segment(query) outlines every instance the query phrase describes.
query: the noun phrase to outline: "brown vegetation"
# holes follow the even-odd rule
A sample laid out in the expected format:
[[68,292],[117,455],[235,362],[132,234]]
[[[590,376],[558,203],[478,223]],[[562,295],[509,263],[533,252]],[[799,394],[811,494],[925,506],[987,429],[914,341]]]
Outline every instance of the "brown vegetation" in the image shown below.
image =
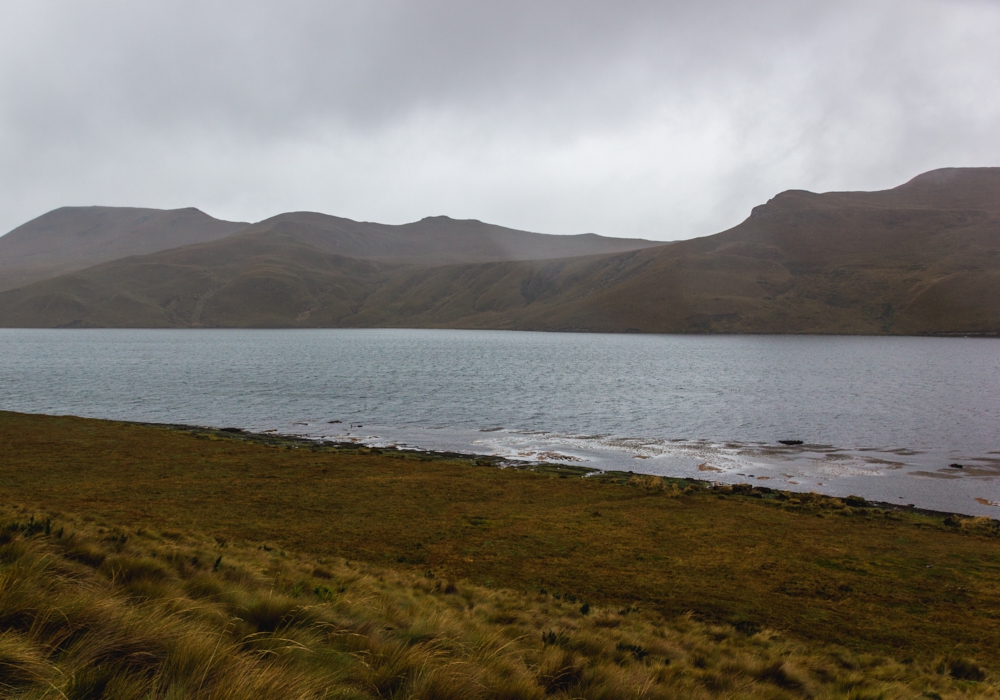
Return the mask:
[[250,546],[184,533],[117,527],[65,516],[44,519],[28,510],[5,507],[0,516],[0,693],[11,699],[117,700],[183,698],[222,700],[351,698],[506,699],[712,698],[731,697],[782,700],[796,698],[997,698],[997,686],[983,666],[957,652],[920,664],[799,641],[771,630],[699,622],[688,615],[668,620],[634,606],[602,608],[543,591],[529,593],[448,581],[434,574],[389,569],[331,557],[314,558],[264,546]]
[[696,482],[642,479],[628,486],[629,474],[581,477],[581,467],[547,467],[542,473],[477,465],[475,460],[306,445],[298,442],[204,430],[189,431],[92,420],[0,413],[0,496],[35,509],[85,514],[113,525],[217,537],[228,542],[251,542],[314,557],[343,557],[486,586],[557,593],[609,610],[635,605],[669,619],[690,612],[702,620],[783,631],[814,644],[838,644],[854,651],[929,662],[957,650],[991,667],[1000,663],[1000,525],[996,521],[938,517],[870,507],[859,501],[761,491],[748,486],[712,489]]

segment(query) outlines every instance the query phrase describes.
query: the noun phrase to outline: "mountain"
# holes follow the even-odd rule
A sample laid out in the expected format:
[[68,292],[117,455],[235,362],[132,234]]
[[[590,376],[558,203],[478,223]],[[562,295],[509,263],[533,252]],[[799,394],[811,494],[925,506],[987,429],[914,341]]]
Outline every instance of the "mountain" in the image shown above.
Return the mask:
[[427,217],[417,222],[401,225],[389,225],[351,220],[317,213],[297,212],[279,215],[248,227],[244,233],[272,233],[281,235],[322,251],[343,256],[375,260],[436,265],[444,264],[548,259],[621,252],[661,245],[653,241],[604,237],[594,234],[566,235],[549,235],[516,230],[472,220],[457,220],[444,216]]
[[16,288],[32,282],[131,255],[141,255],[195,243],[212,241],[232,234],[246,227],[245,223],[221,221],[193,208],[166,210],[91,206],[87,207],[65,207],[54,210],[20,226],[0,238],[0,290]]
[[[1000,168],[938,169],[887,191],[823,193],[788,190],[755,209],[743,223],[719,234],[675,243],[600,254],[542,258],[546,251],[557,255],[555,244],[527,239],[534,248],[502,248],[517,243],[516,236],[462,239],[460,221],[431,219],[365,236],[363,227],[380,227],[317,215],[286,214],[216,241],[115,261],[0,293],[0,326],[442,327],[580,331],[706,333],[1000,334]],[[501,253],[515,259],[495,260]]]
[[0,237],[0,292],[112,260],[214,241],[239,233],[251,234],[274,233],[329,253],[364,259],[433,264],[542,259],[627,251],[662,244],[638,239],[612,238],[589,234],[563,236],[533,233],[501,227],[474,220],[455,220],[440,215],[405,225],[389,225],[352,220],[310,212],[285,213],[255,224],[217,220],[194,208],[171,210],[101,207],[64,207],[43,215]]
[[[87,326],[112,327],[234,326],[277,327],[301,325],[335,326],[340,319],[351,315],[387,277],[378,263],[324,253],[285,237],[257,233],[106,263],[0,294],[0,324],[7,326]],[[48,319],[48,324],[38,324],[38,319]]]
[[555,261],[444,268],[399,275],[368,300],[350,324],[485,327],[579,331],[701,333],[1000,334],[1000,168],[934,170],[894,189],[881,192],[830,193],[786,192],[755,208],[748,219],[732,229],[716,235],[618,255]]
[[[362,222],[309,212],[282,214],[253,225],[237,224],[238,235],[231,230],[210,240],[205,229],[202,236],[210,242],[169,248],[150,255],[130,256],[9,291],[0,323],[16,326],[54,325],[59,326],[262,326],[337,325],[358,311],[363,301],[403,265],[539,259],[637,249],[663,244],[637,239],[608,238],[592,234],[565,236],[530,233],[469,220],[434,217],[399,226]],[[57,241],[79,239],[80,216],[59,216],[59,209],[0,238],[14,237],[10,265],[29,257],[25,251],[41,251],[51,258]],[[103,210],[91,214],[93,219],[118,221],[117,239],[106,233],[105,253],[121,240],[152,212],[161,214],[157,221],[177,213],[146,210]],[[32,248],[31,232],[44,232]]]

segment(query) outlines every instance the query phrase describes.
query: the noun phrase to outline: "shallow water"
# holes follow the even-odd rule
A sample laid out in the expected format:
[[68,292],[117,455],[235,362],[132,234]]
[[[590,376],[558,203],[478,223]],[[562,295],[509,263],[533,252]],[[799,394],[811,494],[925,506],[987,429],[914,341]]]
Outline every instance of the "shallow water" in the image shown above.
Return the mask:
[[[660,336],[429,330],[0,330],[0,409],[144,421],[229,426],[330,438],[504,455],[511,458],[573,462],[598,468],[685,476],[845,495],[853,493],[879,500],[998,517],[1000,497],[1000,340],[976,339],[768,336]],[[802,446],[780,446],[781,439],[803,440]]]

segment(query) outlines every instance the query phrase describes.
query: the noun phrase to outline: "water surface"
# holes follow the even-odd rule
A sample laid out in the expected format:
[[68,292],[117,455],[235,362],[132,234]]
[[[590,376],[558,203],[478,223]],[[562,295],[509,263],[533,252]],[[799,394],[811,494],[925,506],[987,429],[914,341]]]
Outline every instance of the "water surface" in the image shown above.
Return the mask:
[[[686,476],[846,495],[853,493],[880,500],[996,517],[1000,508],[1000,458],[1000,340],[981,339],[767,336],[661,336],[430,330],[24,330],[0,329],[0,408],[17,411],[248,428],[364,442],[503,455],[512,458],[572,462],[598,468]],[[782,440],[803,440],[803,446],[780,446]]]

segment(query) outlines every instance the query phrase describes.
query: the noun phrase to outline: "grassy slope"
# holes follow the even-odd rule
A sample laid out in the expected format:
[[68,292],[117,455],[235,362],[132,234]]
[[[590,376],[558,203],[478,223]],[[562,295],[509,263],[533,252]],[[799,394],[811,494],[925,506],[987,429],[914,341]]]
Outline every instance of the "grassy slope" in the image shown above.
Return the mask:
[[741,225],[717,235],[619,255],[560,261],[441,268],[397,275],[363,306],[359,315],[346,321],[353,325],[409,325],[495,327],[550,330],[685,332],[928,333],[1000,333],[1000,169],[956,171],[954,179],[938,183],[941,173],[924,175],[897,189],[874,193],[831,193],[785,192],[754,211]]
[[[216,326],[255,327],[394,326],[606,331],[907,334],[934,333],[1000,334],[1000,168],[934,171],[891,191],[869,193],[785,192],[759,208],[741,225],[714,236],[624,253],[546,260],[427,265],[365,262],[331,255],[327,233],[318,233],[290,215],[255,234],[116,262],[0,294],[0,324],[10,326]],[[407,248],[399,231],[392,231],[392,245],[365,247],[362,232],[351,230],[337,236],[354,241],[349,248],[383,256]],[[452,235],[433,229],[413,225],[411,248],[434,250],[435,237]],[[474,254],[497,254],[494,245]]]
[[350,316],[387,276],[383,267],[376,263],[324,253],[284,237],[254,234],[102,264],[82,271],[0,294],[5,300],[4,323],[9,326],[34,326],[38,319],[51,319],[52,325],[123,327],[227,326],[230,319],[244,319],[249,326],[282,327],[303,325],[338,326],[342,318]]
[[995,525],[946,524],[939,518],[845,507],[840,500],[756,498],[697,489],[686,496],[583,479],[478,466],[470,460],[422,459],[400,454],[373,454],[263,445],[218,433],[197,433],[100,421],[2,413],[0,417],[0,493],[6,501],[63,511],[92,514],[114,524],[184,530],[239,541],[263,542],[317,556],[336,556],[433,571],[444,576],[517,589],[558,591],[598,605],[620,606],[635,602],[669,616],[692,611],[702,618],[793,631],[798,638],[925,660],[957,650],[995,666],[1000,661],[1000,543]]

